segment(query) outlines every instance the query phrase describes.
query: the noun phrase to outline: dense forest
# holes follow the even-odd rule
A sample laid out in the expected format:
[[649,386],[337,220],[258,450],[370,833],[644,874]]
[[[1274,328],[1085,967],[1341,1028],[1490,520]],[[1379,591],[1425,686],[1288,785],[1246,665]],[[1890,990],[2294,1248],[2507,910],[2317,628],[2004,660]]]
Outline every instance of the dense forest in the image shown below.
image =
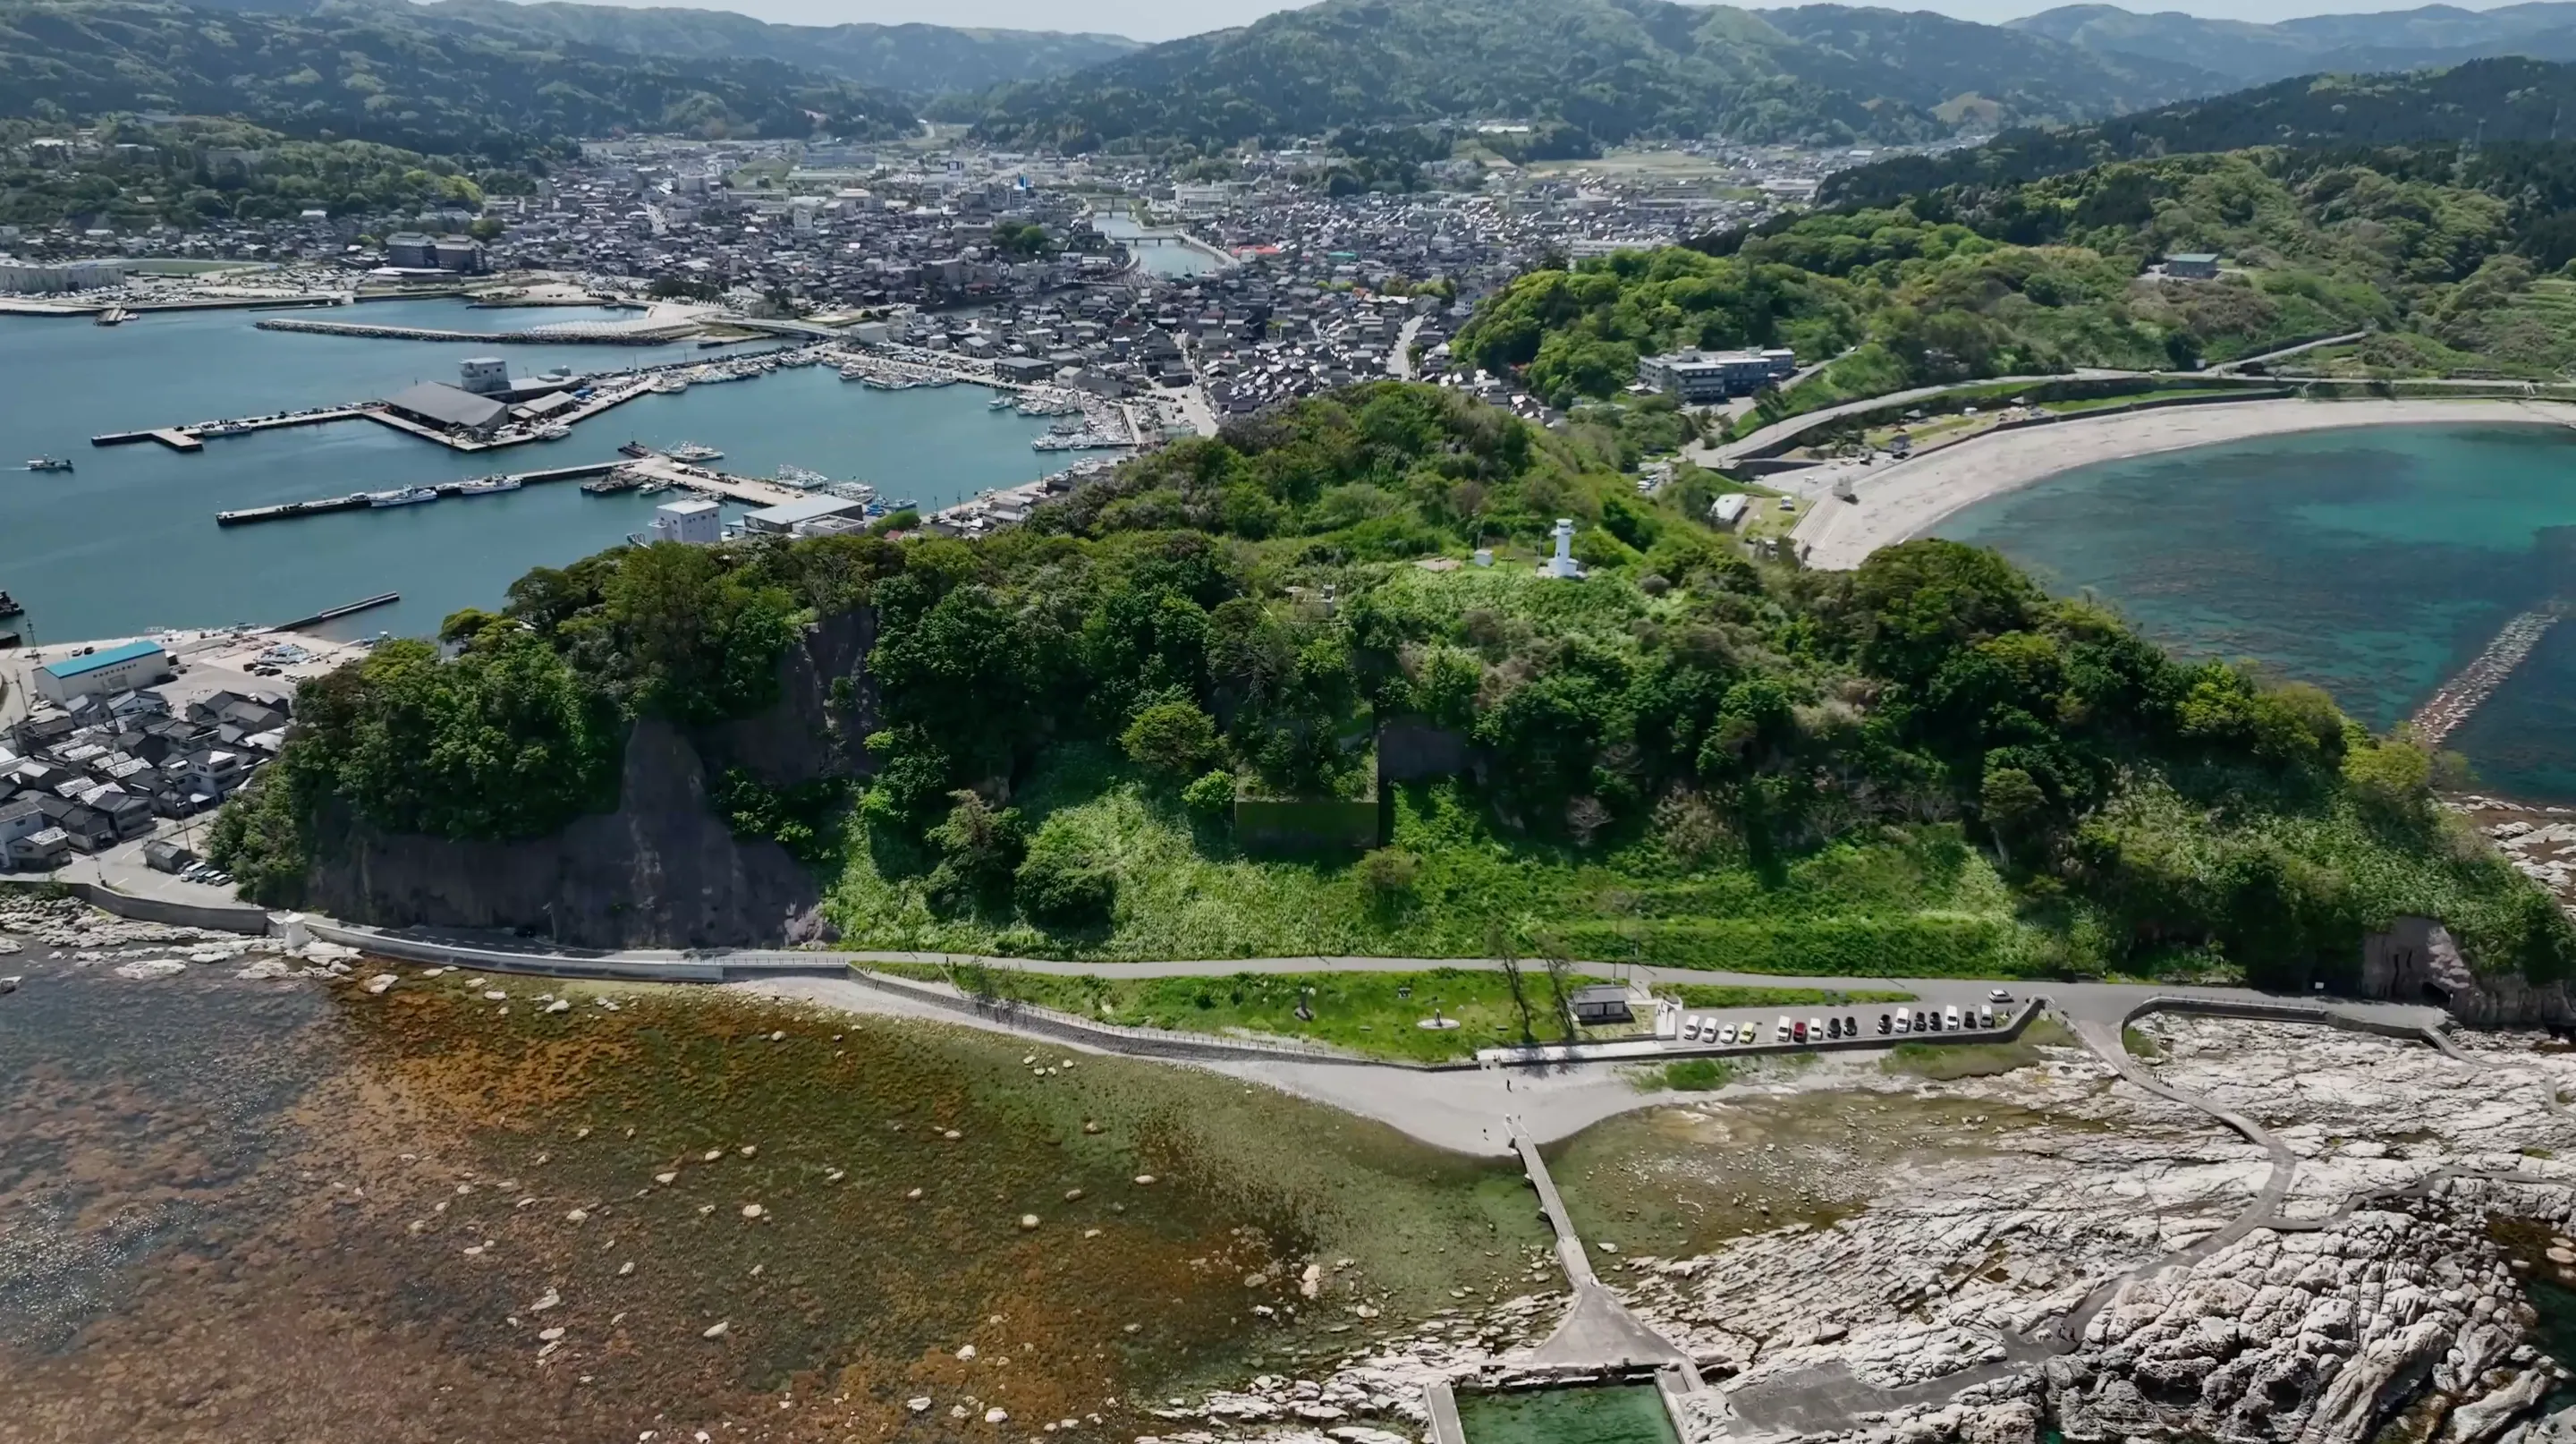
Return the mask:
[[2576,5],[2562,0],[2545,0],[2474,10],[2443,4],[2392,11],[2310,15],[2273,23],[2194,15],[2166,9],[2145,14],[2106,4],[2070,4],[2008,22],[2007,26],[2110,54],[2161,59],[2221,72],[2239,84],[2260,84],[2295,75],[2360,74],[2449,65],[2505,54],[2554,59],[2576,58]]
[[858,136],[906,133],[914,124],[909,106],[892,95],[764,59],[659,59],[524,34],[465,33],[429,26],[391,8],[330,9],[307,15],[200,10],[139,0],[12,0],[0,4],[0,116],[60,121],[115,112],[159,111],[235,117],[304,139],[362,140],[430,153],[512,159],[561,140],[636,131],[804,137],[819,131]]
[[[1920,385],[2089,367],[2181,371],[2305,339],[2371,329],[2367,343],[2317,361],[2390,376],[2476,370],[2547,378],[2576,357],[2560,308],[2576,298],[2556,275],[2576,253],[2576,146],[2491,146],[2472,154],[2440,145],[2372,150],[2264,150],[2111,164],[2020,185],[1954,187],[1894,204],[1800,214],[1682,247],[1527,273],[1486,304],[1453,343],[1459,356],[1492,370],[1519,366],[1534,389],[1556,401],[1612,394],[1632,377],[1636,356],[1676,346],[1790,345],[1805,359],[1841,358],[1785,397],[1764,399],[1767,416]],[[2216,281],[2141,281],[2141,273],[2165,254],[2218,252],[2229,269]]]
[[1826,205],[1884,206],[1952,187],[2014,185],[2118,161],[2264,147],[2338,150],[2465,142],[2469,148],[2576,141],[2564,124],[2565,109],[2576,99],[2576,65],[2509,57],[2411,73],[2309,76],[2203,100],[2192,100],[2083,126],[2015,128],[1982,145],[1940,154],[1893,157],[1829,176],[1818,197]]
[[2101,56],[2045,38],[1928,15],[1822,6],[1770,13],[1646,0],[1327,0],[1237,28],[1170,42],[1077,73],[996,92],[976,134],[999,143],[1139,151],[1319,134],[1341,126],[1488,119],[1564,124],[1606,145],[1638,136],[1708,136],[1807,144],[1931,140],[1966,124],[2082,120],[2219,88],[2215,77],[2167,62]]
[[[79,216],[124,229],[166,223],[184,228],[215,221],[293,219],[307,209],[324,209],[335,215],[407,216],[448,207],[478,211],[486,194],[525,193],[533,188],[532,155],[519,166],[467,169],[446,158],[361,141],[302,141],[236,122],[199,120],[151,125],[127,117],[99,128],[96,152],[45,165],[0,163],[0,224],[48,225]],[[24,153],[30,140],[69,129],[23,121],[0,121],[0,153]]]
[[[1854,574],[1810,574],[1754,557],[1698,523],[1714,479],[1692,471],[1649,498],[1618,471],[1625,438],[1591,427],[1553,434],[1435,388],[1380,383],[1297,405],[1136,460],[1016,528],[978,540],[859,538],[623,549],[521,579],[499,611],[451,617],[442,648],[399,641],[304,689],[287,752],[218,822],[214,852],[262,898],[292,900],[315,817],[336,808],[383,829],[460,837],[531,837],[613,804],[622,728],[640,715],[696,726],[757,711],[775,698],[776,660],[803,619],[864,604],[875,609],[873,776],[855,800],[828,786],[777,792],[731,776],[716,791],[738,830],[777,837],[826,873],[844,935],[865,945],[1134,956],[1366,951],[1480,955],[1498,947],[1819,972],[2237,971],[2277,984],[2347,974],[2363,931],[2406,909],[2445,916],[2489,965],[2560,977],[2576,947],[2551,901],[2450,829],[2427,795],[2432,758],[2360,731],[2319,690],[2167,657],[2094,604],[2050,600],[1993,553],[1930,540],[1884,550]],[[1228,819],[1250,799],[1370,797],[1383,727],[1398,722],[1458,739],[1465,770],[1387,787],[1385,846],[1273,860],[1243,850]],[[1557,516],[1576,518],[1584,580],[1544,579],[1529,563]],[[1493,567],[1458,562],[1474,546],[1501,551]]]

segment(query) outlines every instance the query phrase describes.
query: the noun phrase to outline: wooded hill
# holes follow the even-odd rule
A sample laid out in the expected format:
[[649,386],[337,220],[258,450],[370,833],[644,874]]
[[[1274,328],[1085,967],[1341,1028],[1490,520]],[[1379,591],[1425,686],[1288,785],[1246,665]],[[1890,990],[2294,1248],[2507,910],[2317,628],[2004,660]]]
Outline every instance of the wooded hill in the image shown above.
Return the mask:
[[1761,12],[1651,0],[1326,0],[1241,27],[1169,42],[1084,71],[998,93],[976,134],[1010,145],[1150,150],[1319,134],[1339,126],[1485,119],[1564,124],[1604,145],[1639,136],[1708,136],[1810,144],[1929,140],[1963,123],[2066,121],[2102,116],[2224,86],[2217,76],[2157,59],[2106,58],[2047,38],[1918,13],[1825,6]]
[[[1636,357],[1677,346],[1793,345],[1803,358],[1843,358],[1761,411],[1771,417],[1920,385],[2095,367],[2171,371],[2258,353],[2281,344],[2367,328],[2377,333],[2359,347],[2304,359],[2358,375],[2440,374],[2465,368],[2545,379],[2576,358],[2576,340],[2558,317],[2576,297],[2559,273],[2576,252],[2576,146],[2427,146],[2365,150],[2262,150],[2115,163],[2025,184],[1952,186],[1885,207],[1851,206],[1791,217],[1684,247],[1529,273],[1484,305],[1453,343],[1460,357],[1486,368],[1523,367],[1531,387],[1559,402],[1612,395],[1632,377]],[[2176,252],[2217,252],[2228,268],[2216,281],[2143,280],[2148,265]]]
[[[2050,600],[1994,554],[1936,541],[1885,549],[1855,574],[1811,574],[1753,561],[1699,524],[1714,480],[1694,471],[1647,498],[1616,468],[1657,436],[1584,428],[1553,434],[1438,389],[1379,382],[1143,456],[1016,528],[975,541],[862,538],[624,549],[521,580],[500,612],[451,618],[455,656],[401,641],[303,689],[286,752],[216,825],[214,854],[264,900],[293,902],[324,809],[388,830],[471,838],[531,837],[612,805],[623,727],[637,716],[705,726],[768,706],[778,659],[801,618],[867,606],[878,631],[843,713],[873,715],[868,782],[779,789],[729,774],[713,790],[738,831],[780,839],[833,880],[828,907],[851,945],[1102,957],[1537,952],[1819,973],[2239,972],[2282,987],[2352,974],[2362,933],[2404,910],[2448,919],[2484,966],[2562,977],[2576,945],[2554,904],[2429,806],[2425,754],[2363,734],[2318,690],[2170,659],[2095,605]],[[1464,756],[1384,792],[1387,846],[1277,858],[1247,852],[1235,833],[1244,799],[1365,797],[1377,784],[1381,727],[1400,722],[1455,739]],[[1556,517],[1575,517],[1586,579],[1545,579],[1529,563]],[[1475,545],[1502,550],[1492,568],[1457,563]]]
[[40,0],[0,4],[0,115],[59,120],[141,110],[240,118],[301,138],[365,140],[433,153],[506,157],[565,138],[645,131],[706,135],[892,135],[915,128],[911,108],[896,96],[765,59],[662,59],[518,34],[475,34],[434,27],[393,9],[334,9],[307,15],[201,9],[131,0]]

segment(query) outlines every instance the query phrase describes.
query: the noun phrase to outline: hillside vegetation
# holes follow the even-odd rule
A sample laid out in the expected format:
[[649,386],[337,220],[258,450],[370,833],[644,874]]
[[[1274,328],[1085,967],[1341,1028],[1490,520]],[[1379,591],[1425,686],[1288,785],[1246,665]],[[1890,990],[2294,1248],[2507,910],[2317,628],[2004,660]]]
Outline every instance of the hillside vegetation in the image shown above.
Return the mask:
[[2424,146],[2448,159],[2462,142],[2472,149],[2545,146],[2573,137],[2561,127],[2567,106],[2576,99],[2576,65],[2513,57],[2420,72],[2314,75],[2073,127],[2009,129],[1988,143],[1937,155],[1898,156],[1834,174],[1823,185],[1819,200],[1828,205],[1883,206],[1953,186],[2003,187],[2119,161],[2266,147],[2329,151]]
[[365,140],[433,153],[509,157],[557,140],[642,130],[703,135],[893,135],[913,129],[911,109],[892,95],[764,59],[646,57],[523,33],[466,34],[430,25],[392,8],[336,8],[303,15],[215,10],[127,0],[11,0],[0,4],[0,115],[58,121],[117,112],[158,111],[237,117],[302,139]]
[[[1380,382],[1137,459],[1017,528],[977,541],[841,538],[709,548],[632,547],[521,580],[502,611],[450,619],[457,656],[398,642],[306,689],[287,753],[217,826],[214,852],[263,898],[292,900],[320,810],[337,807],[381,828],[457,837],[535,836],[610,803],[624,719],[654,714],[689,726],[757,711],[774,697],[774,664],[799,617],[865,603],[875,608],[873,776],[849,810],[829,787],[775,794],[732,778],[718,791],[738,830],[781,837],[831,876],[830,908],[850,945],[1121,958],[1359,953],[1625,959],[1813,973],[1973,975],[2185,968],[2289,984],[2350,974],[2362,932],[2405,910],[2445,917],[2485,965],[2560,977],[2576,949],[2554,905],[2429,807],[2424,754],[2362,733],[2317,690],[2170,659],[2091,604],[2051,601],[1995,554],[1932,540],[1886,549],[1849,575],[1757,566],[1699,524],[1704,478],[1641,499],[1590,430],[1555,435],[1434,388]],[[1385,846],[1264,856],[1236,834],[1251,799],[1367,798],[1394,722],[1446,731],[1467,747],[1464,771],[1385,786]],[[1576,518],[1585,580],[1541,579],[1528,562],[1556,517]],[[1454,564],[1474,545],[1503,549],[1492,568]]]
[[[1557,401],[1613,394],[1632,378],[1636,357],[1675,346],[1790,345],[1805,359],[1842,358],[1785,395],[1765,396],[1754,422],[1913,386],[2088,367],[2180,371],[2312,338],[2366,329],[2379,333],[2351,353],[2310,359],[2365,374],[2435,374],[2463,368],[2545,378],[2576,359],[2576,339],[2557,323],[2563,284],[2552,277],[2576,252],[2565,200],[2576,199],[2576,147],[2492,147],[2474,157],[2438,147],[2338,152],[2267,150],[2111,164],[2026,184],[1954,187],[1885,207],[1854,207],[1796,216],[1698,244],[1525,274],[1484,305],[1453,343],[1459,356],[1486,368],[1523,367],[1530,386]],[[2164,255],[2218,252],[2229,270],[2215,281],[2169,281],[2141,275]]]
[[1955,129],[1935,111],[1966,96],[1981,123],[2084,119],[2207,91],[2223,81],[2159,60],[2109,60],[2046,38],[1924,15],[1825,6],[1769,13],[1655,0],[1326,0],[1233,29],[1176,40],[1068,76],[998,92],[975,133],[999,143],[1085,150],[1227,146],[1250,138],[1316,135],[1343,125],[1490,120],[1561,124],[1604,144],[1639,136],[1707,136],[1815,144],[1929,140]]
[[557,0],[523,4],[508,0],[437,0],[424,6],[394,5],[431,25],[524,38],[534,37],[667,60],[768,59],[869,87],[918,95],[984,91],[1004,84],[1042,79],[1127,55],[1144,47],[1115,35],[862,23],[825,26],[773,24],[728,11],[561,3]]
[[2478,12],[2442,4],[2389,12],[2314,15],[2269,24],[2189,15],[2172,9],[2142,14],[2104,4],[2067,5],[2009,22],[2007,27],[2047,36],[2108,55],[2165,59],[2220,72],[2242,83],[2260,83],[2298,74],[2363,73],[2455,64],[2477,58],[2512,55],[2557,59],[2576,57],[2576,4],[2558,3],[2519,3]]
[[[124,229],[164,223],[185,227],[220,219],[290,219],[314,207],[339,215],[406,215],[446,206],[479,209],[486,192],[511,193],[533,188],[533,177],[515,167],[468,170],[449,159],[371,143],[299,141],[239,123],[194,121],[150,126],[127,119],[101,128],[99,151],[58,165],[0,164],[0,223],[42,226],[81,216]],[[64,134],[70,128],[0,120],[0,152],[22,153],[27,141],[43,134]],[[210,158],[226,150],[257,150],[257,166]],[[115,149],[126,144],[150,147],[142,154]]]

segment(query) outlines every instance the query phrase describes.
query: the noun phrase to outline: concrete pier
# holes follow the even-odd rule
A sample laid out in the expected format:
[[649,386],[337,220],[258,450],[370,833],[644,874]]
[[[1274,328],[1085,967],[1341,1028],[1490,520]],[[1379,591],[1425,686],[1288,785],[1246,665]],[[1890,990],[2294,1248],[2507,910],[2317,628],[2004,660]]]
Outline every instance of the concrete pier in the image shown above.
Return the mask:
[[1516,1117],[1508,1120],[1513,1144],[1556,1236],[1556,1254],[1574,1290],[1574,1306],[1552,1334],[1521,1363],[1528,1369],[1587,1373],[1678,1367],[1684,1377],[1697,1382],[1695,1364],[1686,1353],[1637,1320],[1597,1277],[1534,1140]]

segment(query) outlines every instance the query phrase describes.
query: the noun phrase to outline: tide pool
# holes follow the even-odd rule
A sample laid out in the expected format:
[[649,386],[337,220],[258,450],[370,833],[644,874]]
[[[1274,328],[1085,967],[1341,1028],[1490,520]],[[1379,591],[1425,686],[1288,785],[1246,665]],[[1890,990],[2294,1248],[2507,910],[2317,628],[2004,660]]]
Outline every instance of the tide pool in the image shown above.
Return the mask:
[[[2576,434],[2554,426],[2370,426],[2224,444],[2077,468],[1972,507],[1942,524],[1936,534],[2000,549],[2058,594],[2091,593],[2185,656],[2257,659],[2283,675],[2321,684],[2354,716],[2381,730],[2401,721],[2484,646],[2507,618],[2554,597],[2576,599]],[[2535,798],[2576,798],[2576,632],[2561,626],[2447,745],[2468,755],[2486,786]]]
[[425,634],[460,606],[497,604],[507,583],[535,565],[561,565],[641,531],[663,497],[583,495],[572,482],[407,508],[341,513],[245,527],[217,528],[217,510],[612,459],[630,438],[661,447],[689,439],[723,449],[722,469],[762,477],[791,464],[935,507],[1056,471],[1069,459],[1029,449],[1048,422],[988,408],[989,392],[971,385],[883,392],[844,382],[822,365],[629,402],[559,441],[463,455],[363,420],[210,441],[189,456],[150,443],[93,449],[91,435],[383,397],[419,380],[455,381],[466,356],[500,354],[519,375],[564,366],[586,373],[764,349],[415,342],[262,331],[253,324],[263,313],[488,332],[592,317],[580,308],[475,309],[454,301],[408,301],[285,313],[161,312],[109,329],[75,318],[0,318],[0,469],[39,455],[72,459],[72,474],[0,470],[0,586],[27,607],[36,642],[79,640],[169,627],[278,622],[390,590],[403,602],[340,622],[340,635]]

